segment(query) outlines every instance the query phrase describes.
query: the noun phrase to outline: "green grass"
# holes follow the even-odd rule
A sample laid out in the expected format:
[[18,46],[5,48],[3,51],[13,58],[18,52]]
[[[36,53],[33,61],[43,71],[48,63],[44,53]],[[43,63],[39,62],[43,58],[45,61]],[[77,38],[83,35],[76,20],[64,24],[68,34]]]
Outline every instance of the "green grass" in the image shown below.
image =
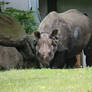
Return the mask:
[[13,70],[2,72],[0,72],[0,92],[87,92],[92,89],[92,68],[82,68],[78,69],[36,69],[20,70]]

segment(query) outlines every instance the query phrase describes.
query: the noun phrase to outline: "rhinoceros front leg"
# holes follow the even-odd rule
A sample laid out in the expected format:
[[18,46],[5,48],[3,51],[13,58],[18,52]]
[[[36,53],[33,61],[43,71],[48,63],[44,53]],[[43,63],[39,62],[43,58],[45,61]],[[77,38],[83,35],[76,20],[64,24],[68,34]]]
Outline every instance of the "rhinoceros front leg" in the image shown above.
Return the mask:
[[76,56],[75,56],[68,58],[66,57],[65,61],[66,59],[66,68],[74,68],[74,67],[76,63]]
[[53,60],[52,60],[50,64],[50,68],[54,68],[55,69],[60,68],[64,68],[65,62],[65,54],[60,52],[56,52],[56,53]]
[[76,60],[76,56],[75,56],[68,58],[67,59],[67,54],[66,56],[65,52],[56,52],[56,53],[53,60],[52,61],[51,60],[50,67],[55,69],[60,68],[73,68],[75,66]]

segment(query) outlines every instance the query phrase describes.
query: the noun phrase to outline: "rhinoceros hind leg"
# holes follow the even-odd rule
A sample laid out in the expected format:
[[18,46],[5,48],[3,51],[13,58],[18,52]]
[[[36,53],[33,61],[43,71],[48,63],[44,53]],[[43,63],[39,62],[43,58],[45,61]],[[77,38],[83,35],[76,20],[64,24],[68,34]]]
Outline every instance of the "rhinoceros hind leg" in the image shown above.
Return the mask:
[[86,62],[87,66],[92,66],[92,36],[87,46],[84,50],[84,54],[86,55]]

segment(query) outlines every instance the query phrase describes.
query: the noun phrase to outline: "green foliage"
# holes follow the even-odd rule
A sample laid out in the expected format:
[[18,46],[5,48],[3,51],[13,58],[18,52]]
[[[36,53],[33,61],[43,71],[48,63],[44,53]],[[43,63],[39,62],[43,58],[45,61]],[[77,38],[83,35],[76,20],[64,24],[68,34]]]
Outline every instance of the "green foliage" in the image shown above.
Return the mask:
[[0,1],[0,7],[1,9],[2,5],[9,4],[11,2],[6,2],[2,1],[1,3]]
[[38,24],[35,19],[33,15],[33,13],[36,13],[34,11],[30,10],[28,10],[26,11],[13,8],[9,7],[11,8],[8,8],[3,11],[2,12],[2,13],[12,17],[18,20],[21,24],[26,32],[27,33],[31,33],[37,29],[38,25]]
[[13,70],[4,72],[0,72],[0,92],[92,92],[92,68],[81,68],[79,69],[32,69],[26,70],[28,69],[24,70]]

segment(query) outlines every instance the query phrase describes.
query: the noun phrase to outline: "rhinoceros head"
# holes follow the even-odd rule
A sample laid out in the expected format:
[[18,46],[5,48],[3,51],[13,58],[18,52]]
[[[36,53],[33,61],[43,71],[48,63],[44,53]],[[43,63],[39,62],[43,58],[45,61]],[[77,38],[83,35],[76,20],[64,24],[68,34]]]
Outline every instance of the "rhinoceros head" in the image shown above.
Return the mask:
[[34,33],[36,38],[37,38],[36,45],[35,44],[36,48],[36,55],[37,57],[43,65],[43,66],[48,67],[50,62],[54,57],[54,55],[57,49],[58,40],[56,34],[57,36],[58,30],[56,29],[54,30],[53,30],[51,34],[43,32],[41,33],[38,31],[37,31]]

